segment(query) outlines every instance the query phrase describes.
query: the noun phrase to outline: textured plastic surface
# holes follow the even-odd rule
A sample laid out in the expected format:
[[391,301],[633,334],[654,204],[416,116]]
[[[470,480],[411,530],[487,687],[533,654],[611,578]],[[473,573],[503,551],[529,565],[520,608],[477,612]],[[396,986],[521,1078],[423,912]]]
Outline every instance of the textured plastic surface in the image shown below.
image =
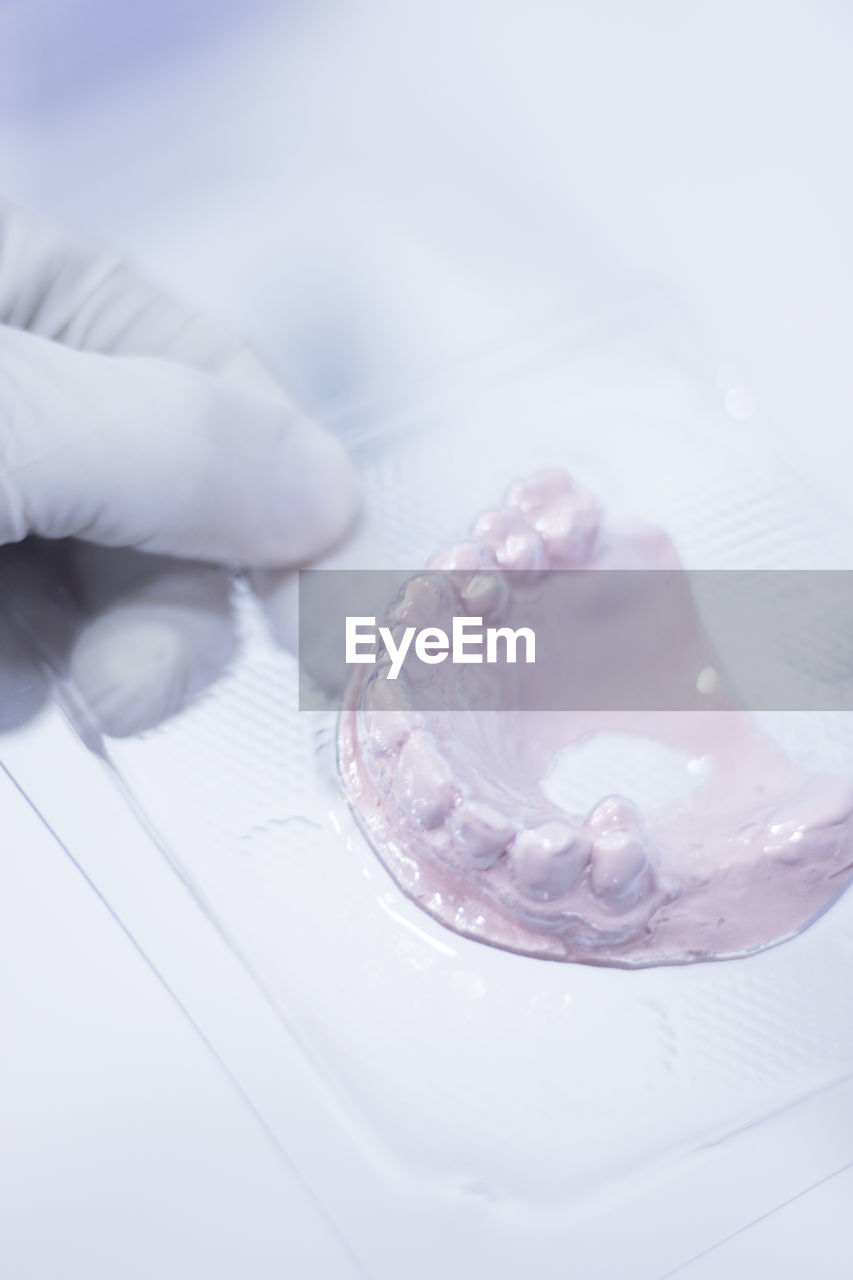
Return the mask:
[[[568,1209],[597,1191],[607,1197],[630,1176],[664,1167],[848,1076],[853,1070],[853,1022],[846,974],[853,954],[853,895],[847,895],[804,934],[770,952],[725,964],[630,972],[551,964],[491,949],[446,931],[405,898],[373,855],[340,797],[335,770],[333,717],[296,711],[296,659],[272,645],[249,597],[239,592],[245,635],[242,655],[226,679],[181,716],[139,739],[107,744],[108,757],[199,904],[245,961],[301,1047],[307,1068],[329,1087],[368,1164],[380,1169],[389,1225],[407,1197],[435,1207],[450,1242],[460,1223],[494,1215],[524,1232],[558,1229]],[[682,370],[672,356],[612,342],[545,351],[510,373],[494,368],[419,408],[370,451],[364,466],[370,502],[396,563],[417,568],[519,475],[558,464],[600,493],[612,512],[638,513],[668,530],[687,566],[828,567],[845,565],[841,525],[778,464],[757,428],[726,413],[715,389]],[[853,734],[845,719],[829,724],[801,717],[774,728],[823,767],[850,768]],[[659,760],[590,757],[581,784],[595,797],[613,788],[614,771],[630,767],[636,788],[661,786]],[[334,1180],[337,1155],[332,1144],[313,1174],[313,1189],[322,1201]],[[565,1259],[554,1253],[554,1275],[563,1274]],[[139,906],[155,921],[158,903]],[[364,1235],[382,1229],[364,1219]]]

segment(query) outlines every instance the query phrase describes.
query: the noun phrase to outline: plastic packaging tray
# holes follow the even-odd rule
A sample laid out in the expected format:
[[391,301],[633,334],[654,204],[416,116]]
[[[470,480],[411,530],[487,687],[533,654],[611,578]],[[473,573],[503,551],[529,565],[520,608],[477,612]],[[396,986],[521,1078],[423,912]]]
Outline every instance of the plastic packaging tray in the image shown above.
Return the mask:
[[[431,920],[403,896],[365,843],[336,789],[333,715],[296,711],[296,659],[273,645],[247,589],[234,591],[244,630],[242,654],[224,680],[181,716],[137,739],[84,746],[56,706],[0,743],[3,761],[162,976],[372,1277],[425,1277],[487,1269],[498,1278],[536,1267],[542,1277],[659,1276],[853,1158],[839,1118],[852,1108],[853,1023],[848,975],[853,949],[853,893],[800,936],[766,953],[738,961],[631,972],[529,960],[462,939]],[[370,505],[393,562],[414,570],[519,476],[555,464],[580,476],[615,515],[640,515],[667,529],[688,567],[844,567],[844,524],[777,459],[764,428],[748,416],[748,400],[719,385],[681,340],[677,316],[641,332],[632,317],[609,316],[605,325],[552,333],[485,359],[385,417],[362,410],[343,423],[360,456]],[[808,749],[841,770],[853,764],[853,734],[843,718],[812,727]],[[613,761],[596,760],[578,784],[597,794],[613,789]]]

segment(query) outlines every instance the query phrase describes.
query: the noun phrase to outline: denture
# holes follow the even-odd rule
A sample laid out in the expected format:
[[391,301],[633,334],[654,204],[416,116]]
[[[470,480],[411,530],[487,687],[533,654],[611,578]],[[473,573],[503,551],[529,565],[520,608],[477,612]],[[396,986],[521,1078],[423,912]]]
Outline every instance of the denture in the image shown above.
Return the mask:
[[[739,957],[796,934],[824,911],[853,878],[853,789],[845,780],[795,767],[724,692],[678,711],[534,708],[508,703],[498,709],[422,705],[414,673],[390,684],[380,666],[353,675],[339,723],[338,757],[344,793],[366,838],[403,893],[457,934],[530,957],[632,968]],[[468,536],[439,554],[401,595],[390,615],[391,623],[412,623],[457,611],[518,627],[535,603],[536,575],[551,569],[673,569],[679,562],[666,535],[645,525],[610,529],[595,499],[554,470],[512,485],[502,506],[477,517]],[[591,808],[561,807],[549,800],[541,784],[555,755],[605,731],[641,735],[702,763],[702,777],[686,799],[645,813],[629,794],[603,795]],[[672,636],[653,660],[690,671],[707,661],[699,641],[683,634]],[[613,644],[601,645],[600,679],[632,642],[631,628],[615,621]],[[481,668],[466,668],[462,679],[475,681]],[[584,639],[568,632],[568,647]],[[523,571],[523,588],[515,585],[516,571]]]

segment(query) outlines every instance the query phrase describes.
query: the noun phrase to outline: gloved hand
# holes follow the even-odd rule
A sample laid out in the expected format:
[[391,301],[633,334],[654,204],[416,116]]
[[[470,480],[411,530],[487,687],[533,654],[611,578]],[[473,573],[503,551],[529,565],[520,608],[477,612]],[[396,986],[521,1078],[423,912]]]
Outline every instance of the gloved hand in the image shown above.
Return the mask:
[[69,679],[96,729],[115,736],[140,731],[181,708],[220,672],[235,649],[228,566],[251,566],[266,570],[306,563],[343,540],[357,515],[358,493],[353,467],[335,439],[299,412],[243,343],[136,278],[120,262],[81,251],[46,224],[0,200],[0,725],[18,723],[36,710],[46,690],[34,667],[48,665]]

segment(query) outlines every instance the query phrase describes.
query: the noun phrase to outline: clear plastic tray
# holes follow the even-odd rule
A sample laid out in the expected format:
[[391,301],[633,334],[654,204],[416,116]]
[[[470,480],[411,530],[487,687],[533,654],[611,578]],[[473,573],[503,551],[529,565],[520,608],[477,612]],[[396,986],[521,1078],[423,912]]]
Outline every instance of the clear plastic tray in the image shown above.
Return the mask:
[[[535,1265],[543,1277],[614,1275],[629,1257],[633,1275],[660,1275],[853,1158],[831,1117],[849,1112],[853,1041],[848,973],[853,947],[853,892],[796,939],[747,960],[631,972],[536,961],[475,944],[443,929],[403,896],[368,847],[337,792],[333,716],[296,711],[296,659],[272,644],[247,590],[236,587],[245,643],[235,667],[200,702],[158,729],[133,740],[84,746],[56,706],[0,743],[2,759],[165,980],[372,1276],[464,1275],[475,1265],[500,1277]],[[615,515],[639,515],[667,529],[688,567],[844,567],[850,532],[774,455],[771,440],[740,398],[697,363],[675,313],[645,329],[629,314],[519,344],[511,360],[499,352],[385,417],[363,411],[344,422],[362,462],[369,503],[394,562],[415,569],[519,476],[556,464],[579,476]],[[853,765],[853,732],[838,718],[821,733],[835,767]]]

